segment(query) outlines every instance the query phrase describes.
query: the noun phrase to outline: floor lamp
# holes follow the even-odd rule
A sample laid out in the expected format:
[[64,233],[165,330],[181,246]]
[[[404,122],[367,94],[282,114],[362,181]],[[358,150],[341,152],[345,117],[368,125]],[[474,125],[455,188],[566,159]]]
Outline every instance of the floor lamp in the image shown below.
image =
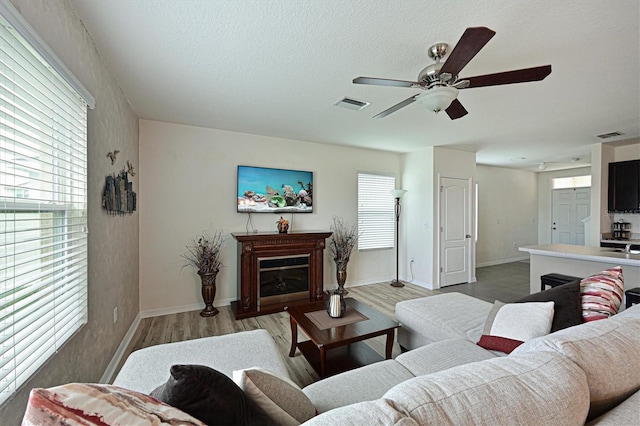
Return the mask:
[[395,189],[390,191],[395,199],[395,216],[396,220],[395,233],[396,259],[396,278],[391,281],[390,285],[394,287],[402,287],[405,285],[398,279],[399,269],[399,243],[398,245],[399,237],[399,222],[401,210],[400,198],[407,192],[407,190],[399,189]]

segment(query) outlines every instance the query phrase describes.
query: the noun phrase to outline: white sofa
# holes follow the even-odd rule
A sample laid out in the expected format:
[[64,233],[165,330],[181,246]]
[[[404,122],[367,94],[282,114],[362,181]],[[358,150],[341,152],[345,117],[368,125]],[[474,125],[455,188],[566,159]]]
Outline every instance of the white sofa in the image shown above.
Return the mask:
[[[439,314],[443,327],[434,322],[427,335],[419,336],[426,343],[397,357],[321,380],[303,389],[320,414],[308,421],[308,425],[395,424],[577,424],[640,424],[640,306],[635,306],[609,319],[582,324],[526,342],[508,356],[499,356],[474,344],[491,304],[484,306],[476,299],[462,295],[441,295],[428,298],[433,305],[445,306],[441,298],[456,299],[457,309],[444,309]],[[123,366],[114,384],[147,393],[166,380],[170,366],[175,363],[197,363],[210,366],[228,375],[232,370],[257,366],[271,369],[283,377],[289,377],[278,348],[265,330],[258,330],[146,348],[133,353]],[[406,334],[404,344],[411,348],[418,345],[417,337]]]

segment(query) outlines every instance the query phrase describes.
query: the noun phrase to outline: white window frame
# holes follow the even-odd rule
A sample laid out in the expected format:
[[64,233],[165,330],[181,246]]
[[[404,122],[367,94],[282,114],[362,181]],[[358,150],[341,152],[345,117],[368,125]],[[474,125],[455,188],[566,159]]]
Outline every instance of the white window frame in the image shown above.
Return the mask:
[[395,201],[391,192],[396,186],[396,176],[384,174],[364,172],[358,172],[358,229],[359,233],[358,246],[359,251],[386,249],[395,248]]
[[0,0],[0,404],[5,402],[87,322],[88,259],[87,245],[87,106],[94,107],[95,100],[15,9],[9,0]]

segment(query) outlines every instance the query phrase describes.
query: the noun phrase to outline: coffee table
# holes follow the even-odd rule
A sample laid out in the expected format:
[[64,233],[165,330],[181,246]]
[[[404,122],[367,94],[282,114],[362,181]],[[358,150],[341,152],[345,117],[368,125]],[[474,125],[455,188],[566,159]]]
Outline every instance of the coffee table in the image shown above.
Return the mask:
[[[290,357],[294,357],[297,347],[321,378],[383,360],[381,356],[362,341],[375,337],[387,335],[385,353],[386,359],[391,359],[395,331],[400,325],[397,321],[390,319],[380,312],[352,298],[344,298],[347,305],[347,312],[354,309],[362,314],[367,318],[360,321],[325,329],[321,329],[305,314],[325,309],[325,302],[316,302],[290,307],[286,309],[289,314],[292,334]],[[298,327],[308,335],[310,340],[297,342]]]

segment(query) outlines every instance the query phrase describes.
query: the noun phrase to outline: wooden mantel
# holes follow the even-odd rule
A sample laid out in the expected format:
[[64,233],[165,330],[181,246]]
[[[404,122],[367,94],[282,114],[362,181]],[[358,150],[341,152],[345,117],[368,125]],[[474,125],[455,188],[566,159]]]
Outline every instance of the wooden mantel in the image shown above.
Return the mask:
[[[239,300],[230,303],[236,319],[240,319],[282,311],[287,306],[324,299],[323,278],[323,253],[325,246],[325,240],[333,233],[324,231],[279,233],[275,232],[263,233],[231,233],[238,243],[238,277],[237,292]],[[269,257],[302,255],[309,254],[309,290],[308,297],[298,301],[266,305],[258,303],[258,258]]]

